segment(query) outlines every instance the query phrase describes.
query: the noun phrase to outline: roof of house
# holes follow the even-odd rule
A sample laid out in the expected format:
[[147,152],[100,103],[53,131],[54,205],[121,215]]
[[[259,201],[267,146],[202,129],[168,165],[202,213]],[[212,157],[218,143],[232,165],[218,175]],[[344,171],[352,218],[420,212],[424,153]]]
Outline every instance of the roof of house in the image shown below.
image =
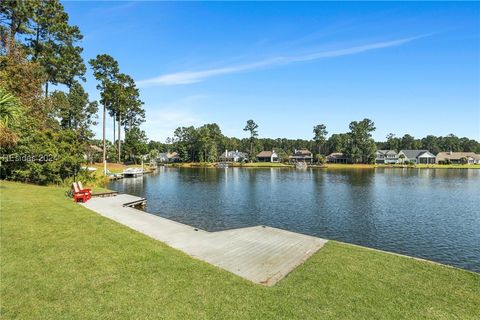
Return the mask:
[[161,152],[163,153],[159,153],[158,157],[161,158],[177,158],[179,157],[177,152]]
[[449,160],[453,159],[457,159],[466,158],[470,157],[477,160],[480,160],[480,154],[477,154],[473,152],[441,152],[437,154],[437,159],[440,160],[444,160],[449,159]]
[[398,153],[403,153],[407,159],[415,159],[420,156],[426,153],[430,154],[433,158],[434,156],[434,155],[429,153],[429,151],[427,150],[402,150]]
[[394,150],[377,150],[377,153],[382,154],[389,155],[387,154],[393,155],[397,155],[397,152]]
[[302,149],[298,150],[295,150],[294,154],[297,155],[303,155],[310,156],[312,153],[307,149]]
[[255,156],[257,157],[263,158],[270,157],[273,155],[274,151],[262,151]]
[[98,152],[102,152],[103,150],[103,149],[95,145],[90,145],[89,148],[93,151]]
[[343,153],[339,152],[335,152],[330,154],[326,157],[329,158],[346,158],[346,157]]

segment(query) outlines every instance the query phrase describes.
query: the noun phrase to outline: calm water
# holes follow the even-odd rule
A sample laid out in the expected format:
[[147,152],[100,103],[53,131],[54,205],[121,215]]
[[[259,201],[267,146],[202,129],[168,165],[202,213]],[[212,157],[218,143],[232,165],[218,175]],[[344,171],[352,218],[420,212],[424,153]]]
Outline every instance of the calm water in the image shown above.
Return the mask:
[[130,178],[112,182],[111,189],[148,198],[146,211],[209,231],[261,225],[267,225],[301,233],[327,238],[424,258],[480,272],[480,170],[388,169],[356,170],[329,170],[313,169],[304,171],[292,169],[190,169],[160,168],[157,173],[137,178]]

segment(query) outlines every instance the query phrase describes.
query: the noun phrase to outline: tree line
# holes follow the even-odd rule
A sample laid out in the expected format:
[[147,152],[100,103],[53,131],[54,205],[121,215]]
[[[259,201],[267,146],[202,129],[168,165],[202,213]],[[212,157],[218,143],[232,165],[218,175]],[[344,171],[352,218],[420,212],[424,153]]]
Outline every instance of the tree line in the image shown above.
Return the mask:
[[[100,104],[103,110],[102,122],[103,126],[102,146],[107,151],[106,127],[107,112],[114,124],[113,138],[115,150],[109,161],[120,161],[136,157],[138,144],[146,141],[145,134],[139,127],[146,117],[134,80],[128,75],[121,72],[117,60],[106,54],[100,54],[88,62],[98,83],[97,88],[100,92],[101,101],[91,101],[83,87],[87,66],[82,57],[81,41],[83,37],[79,28],[69,23],[69,17],[59,0],[32,0],[28,1],[4,0],[0,3],[0,127],[1,177],[36,183],[59,183],[78,173],[94,137],[91,127],[98,122],[97,112]],[[126,134],[122,149],[121,128]],[[110,156],[104,151],[103,158]]]
[[263,150],[275,150],[282,161],[288,161],[288,157],[293,154],[295,149],[307,149],[314,153],[317,161],[323,162],[328,154],[339,152],[343,153],[354,163],[374,163],[376,150],[391,149],[398,151],[404,149],[426,149],[435,154],[441,151],[460,151],[480,153],[480,143],[475,140],[464,137],[460,138],[452,134],[444,137],[429,135],[421,139],[417,139],[407,133],[401,138],[389,133],[385,141],[377,142],[371,137],[376,128],[373,121],[369,119],[364,119],[360,121],[352,121],[349,126],[350,131],[345,133],[335,133],[327,138],[328,132],[324,124],[315,125],[312,130],[313,136],[311,140],[302,139],[270,138],[258,138],[259,132],[259,125],[252,120],[248,120],[243,130],[249,132],[249,137],[241,139],[223,135],[218,124],[214,123],[196,127],[180,127],[175,130],[172,137],[167,138],[166,142],[150,141],[147,148],[150,152],[177,152],[181,160],[185,162],[210,162],[217,161],[219,156],[226,150],[237,150],[248,153],[250,159],[254,160],[256,154]]

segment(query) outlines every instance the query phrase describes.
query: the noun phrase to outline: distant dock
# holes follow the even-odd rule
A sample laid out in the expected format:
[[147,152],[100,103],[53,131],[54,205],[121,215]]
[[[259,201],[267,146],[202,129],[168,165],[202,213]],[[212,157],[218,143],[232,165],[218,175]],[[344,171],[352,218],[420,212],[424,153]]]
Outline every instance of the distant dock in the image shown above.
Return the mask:
[[135,177],[143,175],[145,173],[143,169],[141,168],[128,168],[124,170],[122,174],[124,178],[131,177]]

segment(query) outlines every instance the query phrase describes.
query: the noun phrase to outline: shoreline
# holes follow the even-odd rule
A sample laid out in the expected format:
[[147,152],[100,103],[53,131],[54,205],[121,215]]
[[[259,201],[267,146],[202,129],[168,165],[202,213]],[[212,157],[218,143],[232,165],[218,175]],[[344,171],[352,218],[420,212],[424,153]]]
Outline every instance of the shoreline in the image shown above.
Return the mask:
[[[383,169],[480,169],[480,165],[422,165],[424,164],[416,165],[394,165],[372,164],[325,164],[323,165],[314,164],[308,165],[307,169],[374,169],[378,168]],[[259,163],[231,163],[227,162],[229,168],[295,168],[295,164],[273,163],[267,163],[263,162]],[[159,166],[162,166],[176,168],[218,168],[218,163],[167,163]]]
[[[217,234],[227,232],[233,232],[245,230],[253,228],[263,228],[274,229],[292,234],[295,234],[301,237],[316,238],[325,242],[333,241],[348,246],[352,246],[363,249],[372,250],[376,252],[393,255],[425,262],[462,271],[469,272],[475,274],[480,274],[479,272],[440,262],[420,257],[385,250],[353,243],[329,239],[304,233],[302,233],[276,227],[272,227],[268,225],[257,225],[248,227],[232,228],[228,228],[224,230],[216,231],[208,231],[195,226],[183,223],[151,213],[136,207],[129,208],[131,209],[137,210],[152,217],[152,219],[156,219],[168,221],[169,223],[179,225],[187,229],[191,229],[202,233],[211,234]],[[133,229],[138,232],[143,233],[176,249],[183,250],[171,245],[170,241],[165,241],[157,238],[146,233],[141,229],[138,230],[122,221],[116,221],[122,224]],[[115,220],[97,209],[97,211],[87,205],[81,204],[85,207],[93,211],[102,216],[106,217],[115,221]],[[132,198],[138,198],[137,196],[125,193],[123,194]],[[116,204],[121,204],[121,208],[127,206],[118,202]],[[280,279],[276,279],[275,283],[271,283],[268,285],[273,285]],[[149,201],[146,197],[144,200]],[[197,258],[194,254],[192,257]],[[320,246],[317,250],[321,250]]]

